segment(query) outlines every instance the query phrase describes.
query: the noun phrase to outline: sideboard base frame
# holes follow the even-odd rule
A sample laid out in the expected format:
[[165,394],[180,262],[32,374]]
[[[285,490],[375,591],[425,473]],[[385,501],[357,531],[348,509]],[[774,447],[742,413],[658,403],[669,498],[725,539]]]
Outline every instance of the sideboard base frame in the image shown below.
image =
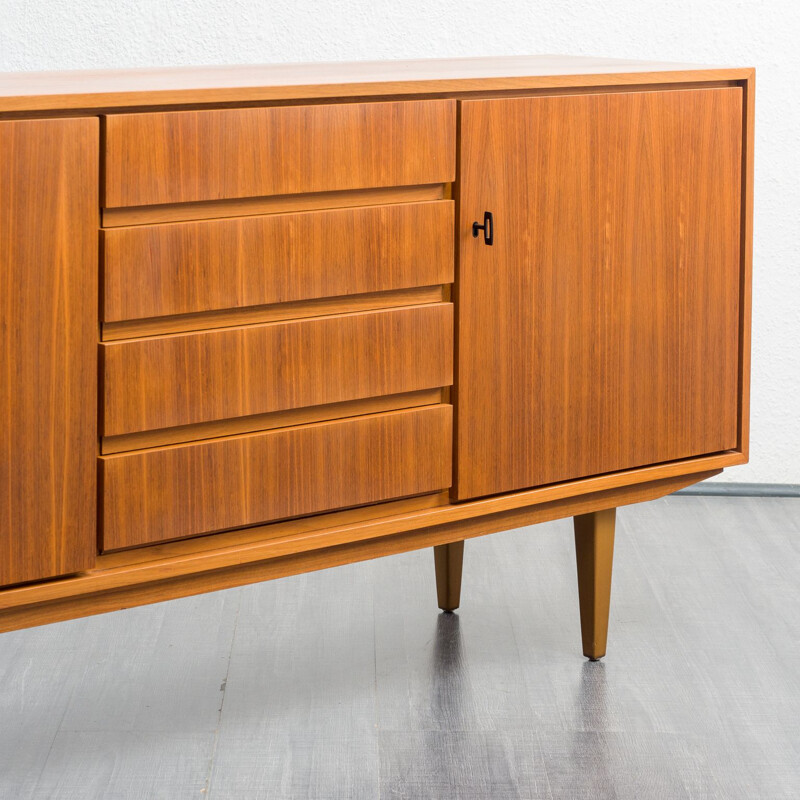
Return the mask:
[[[723,467],[743,463],[742,453],[730,452],[587,479],[463,503],[440,505],[424,509],[337,525],[330,522],[337,514],[318,516],[319,528],[281,535],[275,533],[279,526],[292,527],[292,521],[249,529],[264,536],[246,544],[224,545],[226,533],[115,553],[98,558],[98,568],[60,579],[9,588],[0,593],[0,633],[279,578],[405,552],[459,542],[482,535],[656,499],[720,473]],[[213,540],[213,549],[191,551],[198,543]],[[141,560],[148,551],[154,556],[151,560]]]

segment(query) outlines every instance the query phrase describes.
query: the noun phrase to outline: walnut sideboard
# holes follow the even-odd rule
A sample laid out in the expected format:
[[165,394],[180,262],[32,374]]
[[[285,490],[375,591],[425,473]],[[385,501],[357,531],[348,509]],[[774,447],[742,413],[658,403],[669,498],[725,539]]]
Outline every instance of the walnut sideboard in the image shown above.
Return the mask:
[[551,56],[397,62],[0,75],[0,630],[13,630],[433,546],[439,607],[450,611],[459,605],[464,539],[543,521],[574,516],[583,653],[594,660],[605,655],[616,507],[665,495],[748,459],[754,70]]

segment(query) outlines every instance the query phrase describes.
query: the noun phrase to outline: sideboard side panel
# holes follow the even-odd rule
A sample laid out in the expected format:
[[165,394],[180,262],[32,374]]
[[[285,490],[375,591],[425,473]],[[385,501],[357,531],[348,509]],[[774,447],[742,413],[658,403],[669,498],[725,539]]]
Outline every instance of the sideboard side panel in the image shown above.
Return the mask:
[[753,72],[743,84],[743,142],[742,157],[741,254],[742,267],[740,291],[739,402],[738,449],[749,460],[751,344],[752,290],[753,228],[754,138],[755,108],[755,76]]
[[93,565],[96,552],[96,506],[98,282],[97,278],[99,123],[97,118],[0,121],[0,586],[77,572]]

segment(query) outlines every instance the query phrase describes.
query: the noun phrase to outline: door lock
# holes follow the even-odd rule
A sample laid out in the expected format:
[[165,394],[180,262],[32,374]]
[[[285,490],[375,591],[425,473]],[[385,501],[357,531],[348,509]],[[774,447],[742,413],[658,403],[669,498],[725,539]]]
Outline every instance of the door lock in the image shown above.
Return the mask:
[[489,246],[493,245],[493,216],[491,212],[488,211],[484,212],[483,223],[482,225],[477,222],[473,222],[472,227],[472,233],[474,238],[478,238],[478,231],[483,230],[484,243]]

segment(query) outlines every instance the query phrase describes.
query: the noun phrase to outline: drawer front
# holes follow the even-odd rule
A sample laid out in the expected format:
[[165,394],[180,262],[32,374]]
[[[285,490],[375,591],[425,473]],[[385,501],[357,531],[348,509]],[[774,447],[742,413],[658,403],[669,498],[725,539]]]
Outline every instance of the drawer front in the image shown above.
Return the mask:
[[121,455],[101,457],[103,509],[103,549],[108,550],[129,547],[281,519],[443,490],[451,484],[452,408],[447,404],[413,409]]
[[124,228],[104,232],[104,320],[108,322],[390,290],[449,283],[453,281],[453,201],[440,201],[389,205]]
[[161,337],[100,345],[103,371],[103,434],[108,436],[446,386],[452,384],[453,312],[451,303],[434,303],[427,305]]
[[105,157],[105,207],[117,207],[381,187],[451,182],[455,174],[455,100],[426,100],[421,101],[213,110],[111,115],[106,118]]

